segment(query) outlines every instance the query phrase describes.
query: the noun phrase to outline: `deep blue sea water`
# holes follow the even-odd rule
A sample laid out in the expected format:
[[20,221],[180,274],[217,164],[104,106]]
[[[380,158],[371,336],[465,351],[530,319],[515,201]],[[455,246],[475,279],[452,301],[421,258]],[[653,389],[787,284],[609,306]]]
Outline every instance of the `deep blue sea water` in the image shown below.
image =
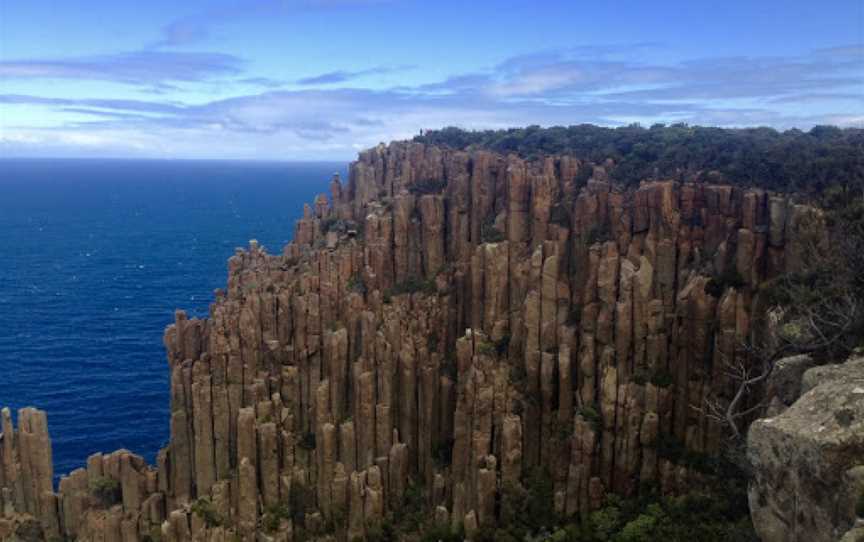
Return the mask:
[[84,465],[87,455],[125,447],[153,461],[156,452],[167,441],[169,424],[169,377],[162,339],[164,328],[173,321],[174,308],[183,308],[192,315],[205,316],[215,288],[225,286],[228,257],[254,237],[274,254],[293,236],[294,221],[301,216],[303,203],[312,201],[317,193],[326,192],[334,170],[345,174],[345,163],[281,163],[190,161],[0,160],[0,406],[34,406],[47,411],[57,475]]

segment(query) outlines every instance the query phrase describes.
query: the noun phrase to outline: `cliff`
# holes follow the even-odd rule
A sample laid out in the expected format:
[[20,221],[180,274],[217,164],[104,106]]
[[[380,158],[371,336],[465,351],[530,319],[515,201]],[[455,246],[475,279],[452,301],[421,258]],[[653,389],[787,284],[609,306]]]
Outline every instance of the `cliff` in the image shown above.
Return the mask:
[[585,182],[578,180],[582,163],[574,157],[550,157],[535,162],[482,151],[453,151],[417,143],[395,143],[363,152],[351,167],[347,186],[334,178],[329,198],[323,194],[307,207],[282,255],[270,255],[254,241],[230,258],[227,289],[218,291],[207,320],[188,319],[182,311],[164,333],[171,378],[171,439],[153,467],[126,450],[91,457],[86,467],[63,477],[56,492],[51,486],[50,446],[44,412],[22,410],[17,431],[4,411],[0,469],[0,538],[35,517],[45,537],[66,536],[84,540],[163,540],[298,539],[308,534],[343,540],[359,538],[413,498],[437,521],[471,529],[496,522],[502,503],[539,471],[549,478],[557,513],[581,516],[600,506],[606,493],[633,495],[641,483],[652,482],[671,495],[704,484],[706,475],[685,458],[710,456],[723,446],[724,430],[700,411],[705,398],[733,392],[721,363],[750,332],[762,283],[794,265],[801,252],[795,231],[811,209],[764,191],[714,185],[654,181],[624,192],[605,180],[602,166]]

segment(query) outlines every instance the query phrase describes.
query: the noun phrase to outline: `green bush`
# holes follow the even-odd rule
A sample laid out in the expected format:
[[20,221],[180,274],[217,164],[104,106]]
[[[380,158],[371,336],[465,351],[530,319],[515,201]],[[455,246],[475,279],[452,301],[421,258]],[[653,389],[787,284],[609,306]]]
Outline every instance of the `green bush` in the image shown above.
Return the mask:
[[428,179],[430,180],[421,181],[414,184],[409,187],[409,191],[413,194],[418,195],[434,194],[442,192],[446,187],[446,181],[441,179]]
[[448,526],[436,525],[431,525],[422,532],[420,538],[420,542],[461,542],[465,539],[464,534],[460,529],[454,529]]
[[658,368],[650,371],[646,368],[637,368],[634,372],[632,379],[635,384],[644,385],[649,382],[655,386],[661,388],[666,388],[672,385],[674,381],[673,375],[666,368]]
[[566,206],[559,202],[552,206],[550,210],[550,214],[549,223],[557,225],[566,228],[570,228],[570,214]]
[[311,432],[306,432],[303,436],[299,442],[298,441],[298,446],[306,450],[314,450],[316,447],[316,437],[315,433]]
[[506,235],[497,229],[494,224],[494,217],[490,216],[481,224],[481,243],[498,243],[506,240]]
[[350,230],[358,231],[358,234],[362,235],[362,231],[363,225],[350,220],[345,220],[333,217],[320,219],[319,224],[321,233],[325,234],[332,231],[340,233],[346,233]]
[[306,511],[312,508],[315,502],[312,490],[304,484],[295,482],[291,484],[287,506],[281,503],[274,511],[279,518],[291,518],[295,529],[305,526],[305,517]]
[[440,341],[440,337],[438,333],[433,331],[427,336],[427,350],[431,353],[439,352],[438,351]]
[[360,273],[355,273],[349,278],[346,286],[349,291],[359,293],[365,295],[367,292],[367,288],[363,279],[362,275]]
[[448,438],[442,441],[436,442],[433,446],[433,458],[436,464],[440,468],[444,468],[452,464],[452,452],[454,441],[452,438]]
[[729,288],[734,288],[738,290],[742,289],[746,284],[745,280],[737,270],[727,266],[726,270],[718,276],[712,278],[705,284],[704,292],[716,298],[720,298],[725,291]]
[[674,383],[674,378],[671,372],[665,368],[663,369],[656,369],[651,376],[650,380],[653,385],[660,388],[667,388]]
[[478,343],[477,347],[478,353],[489,356],[494,356],[497,352],[496,345],[488,341],[484,340]]
[[90,485],[90,492],[98,501],[100,505],[107,508],[119,503],[122,498],[122,491],[119,481],[112,478],[103,476],[95,479]]
[[191,512],[203,520],[206,526],[210,528],[222,525],[222,519],[213,507],[212,503],[207,498],[199,498],[192,503],[191,508]]
[[616,539],[622,542],[651,542],[656,540],[655,535],[658,519],[655,514],[662,514],[662,509],[654,514],[641,514],[635,519],[627,523],[621,530]]
[[[266,508],[262,520],[265,531],[269,533],[274,533],[278,531],[281,523],[284,520],[292,520],[291,508],[283,502]],[[292,486],[292,493],[293,491],[293,484]],[[302,526],[302,520],[300,524]]]
[[586,239],[586,243],[589,245],[600,244],[613,240],[611,229],[607,223],[593,225],[588,231]]
[[586,421],[590,423],[594,426],[595,430],[599,430],[601,423],[601,416],[598,410],[594,406],[590,405],[585,405],[579,409],[577,413],[583,417]]
[[494,341],[494,345],[496,350],[499,355],[503,356],[507,354],[509,347],[511,339],[511,335],[509,333],[504,335],[498,340]]
[[366,527],[366,531],[365,542],[395,542],[399,540],[398,535],[392,523],[386,519],[383,521]]
[[437,289],[433,280],[412,276],[384,291],[384,297],[385,303],[389,303],[388,299],[398,295],[420,293],[431,295],[437,293]]

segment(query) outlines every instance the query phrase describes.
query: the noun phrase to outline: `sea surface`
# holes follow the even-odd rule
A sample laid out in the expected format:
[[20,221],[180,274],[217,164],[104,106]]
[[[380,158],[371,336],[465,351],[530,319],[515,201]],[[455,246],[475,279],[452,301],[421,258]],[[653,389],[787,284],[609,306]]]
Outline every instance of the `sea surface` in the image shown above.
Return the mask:
[[206,316],[216,288],[225,287],[228,257],[254,237],[272,253],[278,253],[293,235],[294,221],[302,215],[302,205],[328,189],[331,174],[338,171],[345,177],[346,163],[279,163],[212,161],[62,160],[4,160],[0,160],[0,404],[14,409],[32,405],[47,412],[57,476],[84,465],[88,454],[126,448],[152,461],[169,436],[169,375],[162,339],[165,326],[173,322],[174,309],[183,308],[192,316]]

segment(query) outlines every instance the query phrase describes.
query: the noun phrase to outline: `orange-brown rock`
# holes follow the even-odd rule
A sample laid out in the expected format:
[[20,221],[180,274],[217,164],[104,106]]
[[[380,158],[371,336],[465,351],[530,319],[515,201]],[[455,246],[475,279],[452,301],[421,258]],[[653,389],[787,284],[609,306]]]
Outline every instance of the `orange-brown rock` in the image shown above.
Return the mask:
[[[555,508],[565,514],[586,514],[601,505],[606,492],[633,494],[641,480],[658,482],[665,492],[680,492],[699,479],[662,456],[658,441],[674,439],[693,452],[712,453],[722,442],[721,428],[697,409],[711,391],[729,389],[720,356],[747,334],[760,285],[802,258],[795,233],[821,216],[781,196],[725,186],[652,181],[630,190],[618,189],[595,167],[595,179],[579,184],[580,160],[553,156],[535,162],[481,151],[467,153],[411,143],[395,143],[361,152],[345,186],[337,177],[296,224],[294,239],[279,255],[269,255],[255,241],[229,259],[227,289],[218,293],[207,319],[190,319],[180,310],[164,334],[171,376],[171,440],[152,469],[127,451],[94,457],[53,489],[50,449],[44,413],[22,410],[17,431],[5,410],[0,448],[0,509],[5,517],[29,513],[46,533],[104,540],[131,540],[158,531],[168,540],[289,539],[296,531],[353,540],[398,509],[412,488],[424,487],[430,520],[464,525],[466,532],[495,522],[501,487],[521,484],[535,466],[547,467],[554,486]],[[710,279],[731,269],[741,274],[745,285],[719,293],[708,287]],[[116,483],[121,498],[108,507],[95,502],[92,487]]]

